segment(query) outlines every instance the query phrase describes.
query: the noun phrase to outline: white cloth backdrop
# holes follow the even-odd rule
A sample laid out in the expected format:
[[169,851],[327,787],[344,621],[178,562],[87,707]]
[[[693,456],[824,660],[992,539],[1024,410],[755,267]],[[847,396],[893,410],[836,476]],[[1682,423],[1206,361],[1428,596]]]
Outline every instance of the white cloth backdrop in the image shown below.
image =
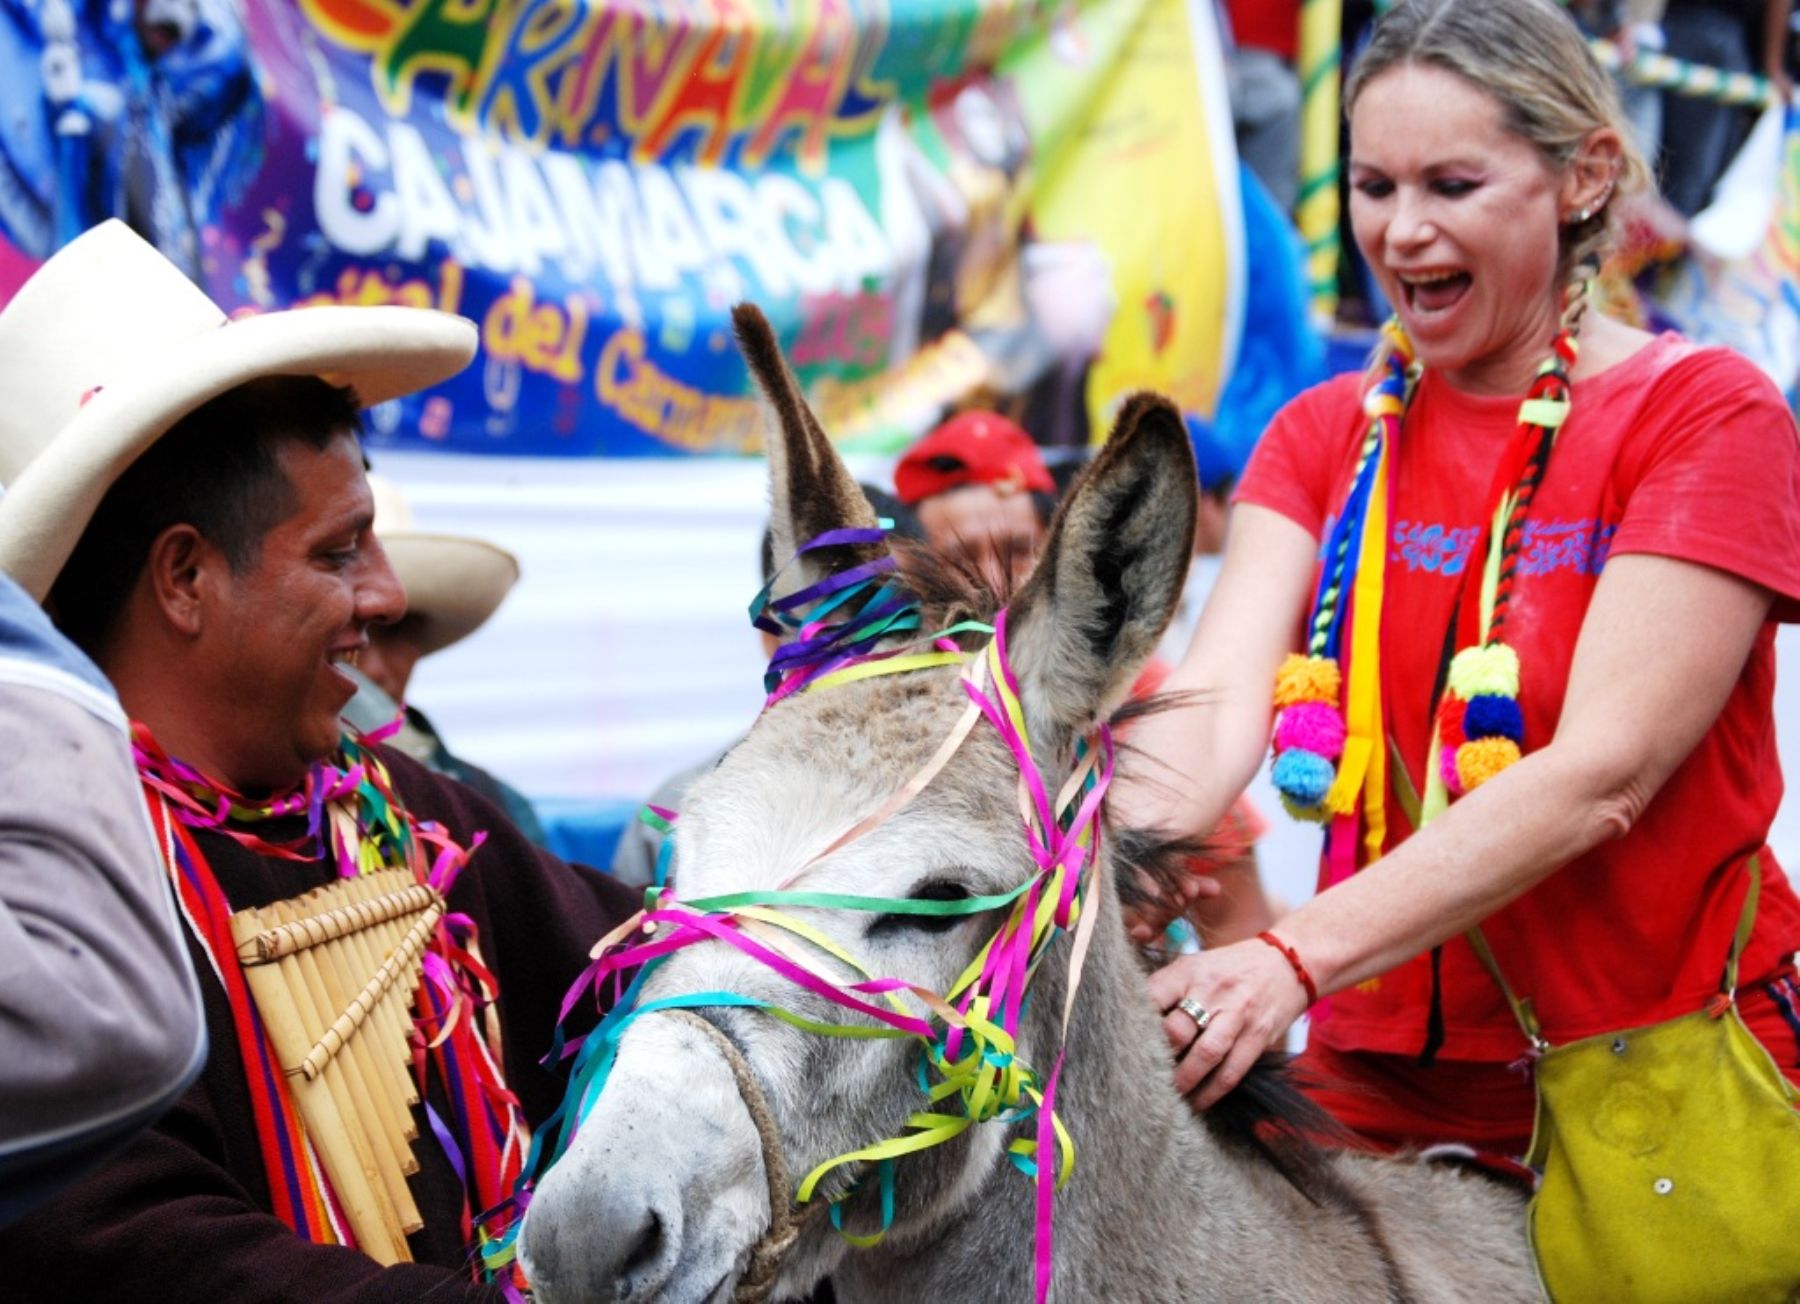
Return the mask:
[[[554,460],[381,453],[375,464],[408,494],[420,529],[478,534],[515,552],[524,576],[496,617],[469,639],[420,665],[411,690],[414,702],[432,716],[455,751],[515,784],[534,799],[641,800],[664,776],[709,754],[748,727],[760,704],[760,650],[745,609],[759,582],[757,547],[766,516],[766,470],[761,460]],[[1271,889],[1297,904],[1312,891],[1319,834],[1280,815],[1264,771],[1251,793],[1271,825],[1259,853]],[[1800,779],[1800,630],[1789,627],[1780,634],[1777,712],[1786,774]],[[1789,873],[1800,875],[1800,800],[1788,794],[1770,841]],[[876,458],[854,464],[855,473],[873,484],[889,484],[890,462]]]

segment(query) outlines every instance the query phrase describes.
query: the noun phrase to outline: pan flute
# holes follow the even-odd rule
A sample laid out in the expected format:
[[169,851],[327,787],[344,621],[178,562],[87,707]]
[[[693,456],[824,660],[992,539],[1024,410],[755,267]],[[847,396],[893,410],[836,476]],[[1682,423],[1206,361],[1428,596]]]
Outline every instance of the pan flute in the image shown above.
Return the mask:
[[405,869],[387,869],[337,881],[296,898],[234,914],[231,923],[243,971],[306,1132],[362,1251],[386,1265],[411,1260],[406,1237],[423,1225],[405,1179],[419,1168],[410,1148],[418,1136],[411,1108],[419,1100],[412,1076],[412,1011],[425,952],[444,910],[444,898]]

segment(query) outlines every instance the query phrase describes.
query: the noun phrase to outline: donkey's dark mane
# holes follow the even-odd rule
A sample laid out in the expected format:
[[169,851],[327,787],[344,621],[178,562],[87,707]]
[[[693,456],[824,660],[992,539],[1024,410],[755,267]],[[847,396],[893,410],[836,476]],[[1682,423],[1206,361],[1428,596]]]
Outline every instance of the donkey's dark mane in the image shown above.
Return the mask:
[[[897,564],[896,581],[919,603],[922,618],[929,628],[942,629],[963,620],[977,620],[988,624],[1013,596],[1009,584],[1005,590],[997,589],[975,565],[963,557],[950,556],[920,541],[890,535],[889,546]],[[984,638],[976,633],[958,636],[966,651],[980,645]]]
[[[1206,1127],[1223,1145],[1255,1155],[1270,1164],[1309,1201],[1346,1207],[1360,1204],[1337,1175],[1329,1159],[1328,1149],[1355,1144],[1350,1134],[1302,1090],[1304,1075],[1285,1053],[1266,1052],[1237,1087],[1201,1116]],[[1115,880],[1122,902],[1147,899],[1139,874],[1163,887],[1189,872],[1186,862],[1213,849],[1206,838],[1176,838],[1141,829],[1109,829]],[[1136,705],[1133,717],[1179,704],[1168,695],[1156,695]],[[1139,949],[1147,969],[1173,958],[1156,948]]]

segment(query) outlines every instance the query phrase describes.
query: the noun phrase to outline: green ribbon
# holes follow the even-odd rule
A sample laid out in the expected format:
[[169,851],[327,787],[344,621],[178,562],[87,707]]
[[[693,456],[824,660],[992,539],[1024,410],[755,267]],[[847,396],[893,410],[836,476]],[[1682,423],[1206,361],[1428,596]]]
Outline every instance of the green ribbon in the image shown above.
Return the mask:
[[[1000,894],[945,900],[882,897],[795,891],[747,891],[679,901],[687,909],[706,914],[722,913],[753,905],[785,906],[857,911],[867,913],[938,917],[964,916],[983,913],[1009,905],[1018,899],[1036,880],[1028,879],[1008,891]],[[660,888],[646,889],[646,910],[659,909]]]

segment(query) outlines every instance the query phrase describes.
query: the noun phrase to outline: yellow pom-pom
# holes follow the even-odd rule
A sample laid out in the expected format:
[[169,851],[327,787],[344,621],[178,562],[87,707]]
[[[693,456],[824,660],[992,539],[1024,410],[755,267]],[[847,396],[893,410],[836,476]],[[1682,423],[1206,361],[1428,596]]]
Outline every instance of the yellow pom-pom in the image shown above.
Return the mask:
[[1474,789],[1520,759],[1521,753],[1517,743],[1503,737],[1491,737],[1466,742],[1457,748],[1455,756],[1458,777],[1465,793]]
[[1291,652],[1279,669],[1275,686],[1274,703],[1279,707],[1311,702],[1338,704],[1342,678],[1336,659]]
[[1516,653],[1508,645],[1498,643],[1489,645],[1468,647],[1455,654],[1449,671],[1448,686],[1461,700],[1468,701],[1484,694],[1516,698],[1519,691],[1519,661]]

